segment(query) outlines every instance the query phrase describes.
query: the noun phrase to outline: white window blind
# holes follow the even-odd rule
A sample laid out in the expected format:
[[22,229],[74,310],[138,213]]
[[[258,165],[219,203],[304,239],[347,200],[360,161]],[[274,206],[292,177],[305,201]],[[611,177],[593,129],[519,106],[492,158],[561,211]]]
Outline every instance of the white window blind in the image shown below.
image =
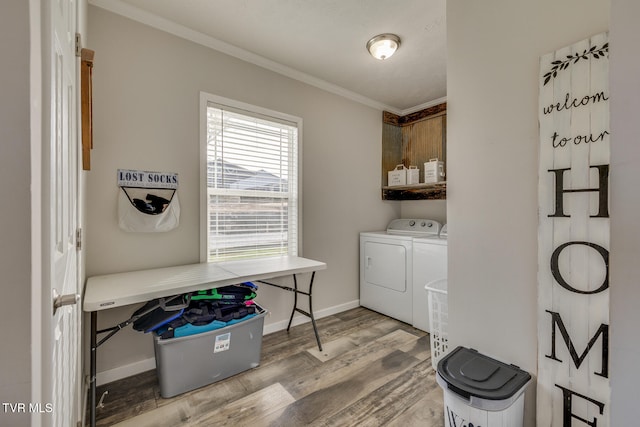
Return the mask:
[[298,123],[209,102],[206,107],[207,217],[207,258],[209,262],[222,260],[290,254],[298,255]]

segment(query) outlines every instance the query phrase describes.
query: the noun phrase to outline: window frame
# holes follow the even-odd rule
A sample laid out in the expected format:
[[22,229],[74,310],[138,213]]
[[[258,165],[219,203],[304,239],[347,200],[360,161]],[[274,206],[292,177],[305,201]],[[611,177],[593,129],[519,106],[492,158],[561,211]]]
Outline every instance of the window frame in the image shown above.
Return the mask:
[[[242,102],[205,92],[200,92],[200,149],[199,153],[200,175],[200,225],[199,229],[200,251],[200,262],[209,263],[208,248],[209,219],[208,214],[207,149],[207,109],[210,104],[215,104],[236,112],[243,111],[250,115],[258,115],[272,118],[276,121],[280,120],[296,124],[298,129],[297,148],[297,178],[297,207],[296,212],[297,232],[297,241],[296,256],[302,256],[303,238],[302,232],[303,228],[302,223],[302,174],[303,122],[302,118],[288,114]],[[257,260],[262,257],[253,257]]]

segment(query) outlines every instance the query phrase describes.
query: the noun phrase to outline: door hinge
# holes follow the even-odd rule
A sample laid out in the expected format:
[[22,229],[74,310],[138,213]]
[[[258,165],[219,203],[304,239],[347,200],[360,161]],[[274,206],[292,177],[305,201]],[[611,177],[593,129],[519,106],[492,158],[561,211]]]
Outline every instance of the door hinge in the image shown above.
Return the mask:
[[83,229],[79,228],[76,231],[76,250],[78,251],[82,250],[82,230]]
[[81,38],[81,34],[79,33],[75,33],[75,56],[77,57],[81,57],[82,43]]

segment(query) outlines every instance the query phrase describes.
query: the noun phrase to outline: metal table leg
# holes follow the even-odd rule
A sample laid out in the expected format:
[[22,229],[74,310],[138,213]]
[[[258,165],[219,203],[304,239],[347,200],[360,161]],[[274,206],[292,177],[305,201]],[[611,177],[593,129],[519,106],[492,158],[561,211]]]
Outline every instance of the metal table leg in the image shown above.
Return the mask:
[[[133,317],[115,326],[99,331],[97,329],[97,311],[93,311],[91,314],[91,323],[90,327],[91,331],[90,344],[90,394],[89,398],[90,420],[90,426],[95,427],[96,423],[96,388],[97,366],[97,348],[118,332],[131,323],[137,317]],[[97,334],[109,333],[98,342]],[[146,312],[153,310],[151,309]]]
[[[314,315],[313,316],[312,299],[312,294],[313,284],[315,276],[315,272],[312,272],[309,284],[309,291],[305,292],[298,289],[297,278],[296,274],[293,274],[294,284],[294,288],[275,284],[260,280],[259,282],[262,283],[289,291],[294,292],[294,303],[287,329],[289,332],[295,312],[298,312],[310,318],[311,320],[319,351],[322,351],[322,346],[319,335]],[[303,310],[298,307],[298,294],[308,295],[309,304],[309,312]]]
[[97,368],[96,364],[97,342],[97,312],[93,311],[91,314],[91,330],[90,345],[91,349],[90,360],[90,426],[95,427],[96,423],[96,374]]

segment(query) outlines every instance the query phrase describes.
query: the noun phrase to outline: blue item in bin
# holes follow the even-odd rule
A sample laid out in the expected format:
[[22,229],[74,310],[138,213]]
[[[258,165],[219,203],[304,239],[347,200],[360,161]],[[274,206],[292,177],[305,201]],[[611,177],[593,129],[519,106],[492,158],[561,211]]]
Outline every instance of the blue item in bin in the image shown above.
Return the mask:
[[214,320],[207,324],[198,326],[188,323],[173,329],[166,328],[162,328],[157,331],[157,335],[163,338],[175,338],[199,334],[226,327],[249,319],[256,316],[254,312],[253,314],[249,314],[239,319],[233,319],[227,322],[216,320]]
[[163,339],[192,335],[217,329],[227,326],[255,315],[256,309],[253,303],[247,305],[247,302],[231,305],[215,301],[191,301],[189,306],[180,317],[164,324],[162,328],[157,331],[157,335]]
[[188,323],[173,330],[173,337],[177,338],[178,337],[188,336],[210,331],[216,329],[220,329],[226,326],[226,322],[218,321],[219,320],[214,320],[208,324],[197,326]]
[[246,286],[254,290],[258,290],[258,286],[256,285],[252,282],[243,282],[242,285]]

